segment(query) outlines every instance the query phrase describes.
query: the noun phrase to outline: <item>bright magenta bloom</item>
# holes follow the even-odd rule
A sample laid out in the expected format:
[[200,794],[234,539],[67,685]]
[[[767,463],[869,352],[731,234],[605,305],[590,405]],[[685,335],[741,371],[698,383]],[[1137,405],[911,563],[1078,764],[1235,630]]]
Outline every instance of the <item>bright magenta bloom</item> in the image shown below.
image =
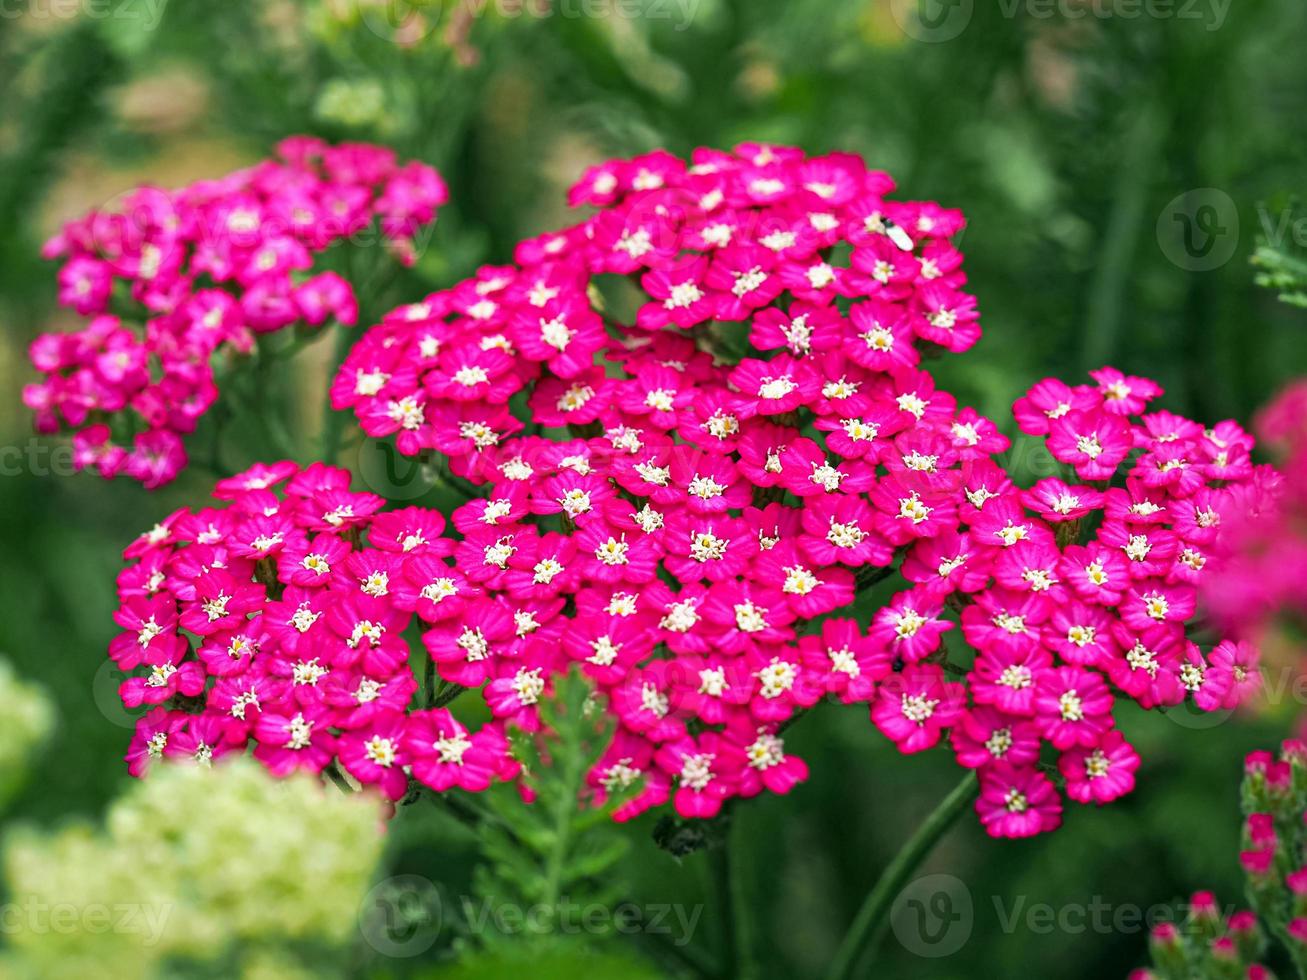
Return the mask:
[[[386,512],[379,497],[350,492],[346,473],[318,465],[295,475],[261,467],[220,489],[232,507],[174,519],[128,551],[144,569],[123,575],[121,624],[136,638],[152,613],[140,593],[157,569],[167,596],[148,655],[190,664],[191,637],[216,635],[197,662],[216,665],[199,714],[222,716],[225,741],[241,746],[265,733],[288,751],[330,752],[355,779],[400,794],[403,771],[434,787],[482,788],[492,778],[514,778],[503,729],[534,729],[557,672],[577,663],[603,696],[617,734],[589,782],[609,793],[643,776],[646,788],[618,816],[671,802],[684,817],[713,817],[730,798],[791,790],[808,770],[785,749],[782,726],[827,696],[860,709],[905,754],[944,744],[980,776],[979,818],[994,837],[1028,836],[1060,825],[1064,800],[1037,763],[1056,760],[1073,801],[1103,803],[1131,790],[1140,760],[1115,727],[1114,705],[1229,707],[1253,689],[1257,652],[1233,644],[1208,652],[1187,641],[1220,525],[1263,474],[1247,460],[1252,440],[1231,422],[1209,429],[1165,413],[1143,415],[1158,386],[1105,368],[1080,387],[1044,380],[1016,403],[1017,422],[1075,471],[1019,488],[999,457],[1010,445],[997,426],[937,387],[921,356],[968,349],[981,333],[952,236],[962,216],[933,204],[891,201],[892,182],[846,153],[811,159],[790,148],[745,144],[732,153],[699,150],[688,163],[661,152],[591,170],[571,196],[599,210],[570,227],[519,244],[514,265],[483,268],[471,279],[386,314],[351,350],[331,390],[334,407],[353,410],[365,432],[447,469],[474,498],[443,519],[417,508]],[[494,719],[484,735],[464,732],[418,689],[401,636],[416,614],[441,688],[478,687]],[[848,618],[848,604],[886,578],[896,577],[864,626]],[[227,662],[217,653],[242,629],[253,634]],[[127,638],[114,653],[148,663]],[[297,711],[315,731],[290,738]],[[262,613],[257,629],[232,618]],[[167,737],[156,716],[147,737]]]
[[[125,474],[152,489],[172,480],[187,462],[183,441],[218,396],[214,370],[226,359],[249,353],[260,335],[294,326],[312,330],[331,320],[352,327],[359,315],[353,285],[330,270],[311,275],[317,253],[374,225],[399,262],[413,262],[413,235],[432,220],[448,194],[437,171],[421,163],[399,164],[389,149],[361,144],[330,145],[304,136],[283,140],[275,158],[238,172],[171,191],[145,186],[126,196],[120,209],[94,212],[65,226],[44,248],[46,258],[61,258],[59,302],[91,320],[80,332],[41,335],[32,345],[31,360],[44,379],[23,391],[39,432],[73,429],[76,467],[94,467],[104,478]],[[112,310],[134,305],[138,312],[109,315],[116,285],[120,301]]]

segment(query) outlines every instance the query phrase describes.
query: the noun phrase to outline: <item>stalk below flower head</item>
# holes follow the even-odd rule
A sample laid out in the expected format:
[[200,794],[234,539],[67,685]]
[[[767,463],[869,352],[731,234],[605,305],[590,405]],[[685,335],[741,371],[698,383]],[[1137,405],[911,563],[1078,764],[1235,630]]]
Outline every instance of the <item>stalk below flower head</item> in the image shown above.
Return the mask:
[[173,191],[143,186],[125,197],[120,207],[95,212],[68,224],[45,247],[46,258],[60,258],[59,303],[90,319],[81,331],[42,334],[31,346],[31,363],[45,377],[23,391],[39,432],[74,431],[74,466],[95,469],[105,478],[123,474],[153,488],[172,480],[187,461],[182,441],[219,396],[214,364],[251,351],[257,336],[294,326],[311,332],[330,320],[353,326],[358,313],[353,284],[319,265],[320,253],[374,225],[398,261],[411,264],[413,235],[432,220],[448,193],[436,170],[417,162],[400,165],[390,149],[364,144],[330,145],[305,136],[279,143],[277,157],[215,180],[201,181]]

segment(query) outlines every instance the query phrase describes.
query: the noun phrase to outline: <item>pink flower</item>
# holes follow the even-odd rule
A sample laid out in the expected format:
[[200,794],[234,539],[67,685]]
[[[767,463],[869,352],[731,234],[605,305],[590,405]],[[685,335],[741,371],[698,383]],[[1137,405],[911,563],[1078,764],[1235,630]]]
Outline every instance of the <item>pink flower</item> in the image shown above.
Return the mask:
[[1229,690],[1222,707],[1232,709],[1245,702],[1261,690],[1263,684],[1259,666],[1261,654],[1256,647],[1244,641],[1236,642],[1225,640],[1211,651],[1208,658],[1213,671],[1230,677]]
[[714,317],[723,300],[722,295],[705,285],[709,262],[705,257],[686,257],[666,267],[645,272],[640,283],[654,300],[641,307],[637,314],[636,324],[643,329],[654,330],[670,325],[680,328],[688,328]]
[[282,777],[299,770],[315,773],[321,772],[336,756],[337,740],[329,731],[332,721],[330,713],[320,706],[308,706],[295,710],[287,708],[288,714],[269,712],[261,714],[254,729],[254,736],[258,742],[253,753],[274,775]]
[[959,684],[945,681],[942,670],[937,665],[909,665],[901,672],[889,675],[880,683],[871,712],[872,720],[880,731],[897,744],[900,751],[906,754],[921,751],[937,744],[943,729],[953,724],[963,712],[965,704],[965,689]]
[[456,621],[440,625],[423,634],[423,642],[435,663],[441,678],[468,687],[476,687],[485,682],[496,666],[495,659],[501,647],[515,632],[513,617],[504,603],[488,599],[478,599],[466,604],[463,613]]
[[145,714],[138,722],[125,758],[131,775],[138,777],[144,776],[152,762],[163,757],[171,739],[184,729],[188,722],[188,715],[178,711],[168,711],[161,707],[155,707]]
[[1129,426],[1117,416],[1086,412],[1074,412],[1052,421],[1047,443],[1049,450],[1058,461],[1073,465],[1079,478],[1089,480],[1109,479],[1129,453],[1131,446]]
[[658,767],[678,782],[673,802],[678,813],[683,817],[711,818],[719,813],[725,799],[736,793],[746,765],[746,754],[736,744],[712,731],[696,738],[686,737],[678,739],[660,748],[656,756]]
[[737,793],[741,798],[754,797],[764,790],[783,795],[808,778],[809,770],[804,760],[785,753],[783,737],[764,726],[755,728],[741,723],[728,730],[729,734],[742,748],[748,764],[739,771]]
[[729,382],[747,398],[746,405],[749,411],[762,415],[773,416],[793,411],[817,392],[819,385],[815,372],[802,361],[793,359],[784,354],[769,361],[743,360],[730,374]]
[[976,810],[987,832],[995,838],[1023,838],[1050,831],[1061,825],[1061,802],[1052,784],[1044,775],[1034,768],[1019,768],[1001,762],[981,771],[981,788]]
[[827,619],[823,622],[820,636],[807,636],[800,639],[799,648],[805,673],[814,679],[821,678],[828,693],[838,696],[845,703],[870,701],[878,682],[891,673],[891,662],[888,655],[862,636],[855,620]]
[[1034,701],[1035,719],[1042,736],[1061,751],[1077,746],[1088,748],[1098,744],[1112,724],[1113,697],[1099,674],[1076,666],[1069,666],[1044,671],[1037,680]]
[[378,716],[368,725],[341,735],[338,751],[341,764],[347,772],[364,785],[376,785],[387,798],[393,801],[403,798],[409,782],[403,768],[410,762],[404,746],[405,720],[400,712]]
[[1125,375],[1111,367],[1105,367],[1095,371],[1090,371],[1090,375],[1098,384],[1103,401],[1103,407],[1107,412],[1118,415],[1137,415],[1142,412],[1147,402],[1163,393],[1162,388],[1151,380]]
[[1056,522],[1078,520],[1099,507],[1103,498],[1102,494],[1089,488],[1081,486],[1069,486],[1062,481],[1054,478],[1048,478],[1040,481],[1022,495],[1024,502],[1046,520]]
[[868,634],[869,640],[885,649],[892,659],[901,659],[908,663],[917,663],[938,649],[943,633],[955,628],[953,623],[940,618],[944,605],[926,590],[914,590],[897,594],[890,603],[877,612]]
[[1081,412],[1091,410],[1097,406],[1098,400],[1091,391],[1083,386],[1074,389],[1059,380],[1050,378],[1036,385],[1014,404],[1013,411],[1021,430],[1030,435],[1049,435],[1052,423],[1074,411]]
[[969,677],[973,696],[977,703],[992,705],[1009,714],[1031,716],[1035,714],[1035,698],[1038,685],[1052,665],[1052,656],[1040,646],[1022,650],[1014,648],[984,650],[976,659]]
[[969,768],[979,768],[1003,761],[1017,768],[1033,765],[1039,757],[1040,736],[1036,725],[1029,720],[1006,714],[989,707],[979,707],[963,713],[951,733],[951,743],[960,765]]
[[416,779],[440,793],[454,786],[473,792],[485,790],[494,779],[508,750],[508,742],[499,729],[490,725],[471,735],[445,708],[411,713],[405,726],[402,746]]

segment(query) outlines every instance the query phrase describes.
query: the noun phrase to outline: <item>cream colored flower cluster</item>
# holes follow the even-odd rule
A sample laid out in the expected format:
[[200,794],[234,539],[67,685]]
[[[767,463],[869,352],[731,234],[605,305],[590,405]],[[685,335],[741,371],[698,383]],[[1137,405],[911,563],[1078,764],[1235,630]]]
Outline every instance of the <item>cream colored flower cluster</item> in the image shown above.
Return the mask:
[[6,660],[0,660],[0,705],[4,705],[4,722],[0,726],[0,807],[4,806],[17,790],[28,769],[28,759],[39,744],[45,740],[53,727],[54,713],[50,702],[40,690],[20,679]]
[[329,950],[345,946],[356,926],[359,905],[378,862],[383,841],[376,797],[343,795],[309,778],[273,779],[256,763],[242,759],[212,767],[168,766],[132,788],[110,808],[103,828],[72,827],[50,834],[27,830],[9,839],[4,854],[6,954],[0,957],[0,980],[185,976],[186,961],[230,964],[228,976],[264,976],[271,961],[301,969],[296,949]]

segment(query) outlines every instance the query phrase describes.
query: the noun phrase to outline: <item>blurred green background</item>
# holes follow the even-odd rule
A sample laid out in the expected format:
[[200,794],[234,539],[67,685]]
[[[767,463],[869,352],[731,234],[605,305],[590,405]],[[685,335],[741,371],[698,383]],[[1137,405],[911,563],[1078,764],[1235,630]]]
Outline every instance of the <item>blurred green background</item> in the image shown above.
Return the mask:
[[[261,158],[279,137],[298,132],[380,141],[441,168],[452,197],[405,288],[409,299],[510,254],[513,242],[566,222],[563,190],[592,161],[665,147],[677,153],[753,139],[859,152],[898,179],[901,197],[937,199],[968,214],[961,245],[986,334],[975,350],[940,365],[941,383],[1012,431],[1008,406],[1031,383],[1051,373],[1072,379],[1103,363],[1158,378],[1168,390],[1166,407],[1209,421],[1249,417],[1287,378],[1307,372],[1307,315],[1254,285],[1249,260],[1262,236],[1289,247],[1307,234],[1293,207],[1307,175],[1307,5],[1298,0],[1177,0],[1176,4],[1062,0],[730,0],[543,0],[416,3],[138,0],[8,3],[0,17],[0,442],[0,653],[53,694],[61,721],[54,740],[9,816],[54,825],[71,815],[98,815],[128,780],[119,761],[131,733],[104,664],[121,546],[174,507],[201,499],[207,478],[194,470],[161,493],[71,475],[49,441],[33,439],[19,389],[32,378],[25,347],[38,332],[70,323],[53,305],[55,269],[36,254],[56,226],[146,180],[174,186]],[[958,876],[974,900],[971,938],[951,956],[920,957],[888,935],[879,977],[1117,977],[1145,959],[1144,935],[1128,929],[1067,929],[1008,919],[1015,905],[1149,907],[1206,886],[1239,900],[1237,788],[1242,754],[1282,739],[1300,706],[1288,703],[1208,728],[1160,716],[1121,719],[1144,759],[1138,792],[1102,812],[1074,806],[1062,831],[1029,843],[990,843],[969,818],[945,840],[925,869]],[[766,976],[811,976],[823,968],[873,878],[958,774],[945,753],[902,759],[856,709],[821,712],[793,730],[793,749],[812,763],[813,779],[788,798],[754,801],[738,814],[745,892]],[[677,862],[655,847],[643,822],[620,874],[639,902],[709,903],[702,853]],[[406,828],[391,844],[396,869],[426,874],[459,894],[475,860],[474,840],[451,824]],[[291,397],[307,406],[321,397],[327,358],[305,355]],[[397,977],[430,963],[363,957],[359,973]],[[691,946],[716,956],[720,924],[710,903]],[[451,954],[447,936],[429,954]]]

